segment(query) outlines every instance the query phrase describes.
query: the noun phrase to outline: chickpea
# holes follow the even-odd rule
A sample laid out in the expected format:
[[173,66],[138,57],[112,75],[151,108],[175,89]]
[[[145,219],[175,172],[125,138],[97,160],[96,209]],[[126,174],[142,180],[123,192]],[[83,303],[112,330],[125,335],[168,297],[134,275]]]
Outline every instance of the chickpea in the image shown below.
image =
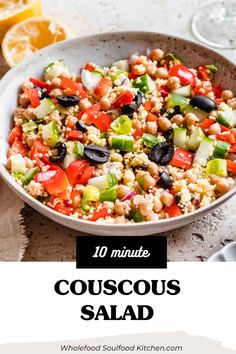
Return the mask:
[[34,113],[34,109],[30,107],[28,108],[26,108],[23,113],[23,116],[29,120],[34,120],[36,117]]
[[143,190],[147,191],[148,190],[151,188],[153,188],[156,184],[156,180],[153,178],[148,174],[144,177],[143,182]]
[[147,169],[147,170],[150,174],[152,176],[158,175],[158,168],[157,164],[153,162],[149,162]]
[[100,100],[101,108],[102,110],[106,110],[105,111],[110,109],[111,105],[111,104],[110,100],[106,97],[102,97]]
[[117,197],[120,199],[122,199],[129,193],[130,189],[129,187],[122,185],[118,185],[117,189],[116,187]]
[[159,68],[158,67],[155,73],[155,77],[157,78],[164,79],[168,79],[169,75],[168,70],[162,67]]
[[133,119],[132,122],[132,127],[135,129],[142,129],[142,122],[138,119]]
[[224,101],[226,101],[233,98],[233,92],[230,90],[225,90],[221,93],[223,94],[221,95]]
[[179,126],[183,124],[184,120],[184,118],[181,114],[177,114],[175,115],[171,118],[171,122],[174,123],[175,123]]
[[163,207],[163,203],[161,201],[158,197],[155,197],[154,202],[154,210],[156,213],[160,212],[160,211]]
[[233,98],[229,100],[228,99],[227,103],[232,109],[236,109],[236,98]]
[[213,124],[209,127],[208,132],[210,135],[215,135],[221,132],[221,128],[219,123],[215,123]]
[[164,117],[160,117],[158,121],[158,125],[161,130],[165,132],[166,131],[170,130],[172,128],[172,124],[170,120],[168,118]]
[[152,135],[156,135],[157,131],[157,126],[156,122],[147,122],[145,128],[145,132]]
[[199,119],[195,114],[191,113],[187,113],[185,116],[185,121],[187,125],[187,126],[196,125],[199,121]]
[[159,219],[159,214],[152,212],[144,218],[146,219],[144,220],[149,221],[158,221]]
[[61,79],[57,77],[56,77],[52,79],[51,82],[54,87],[59,88],[61,85]]
[[121,224],[125,223],[126,220],[124,216],[118,216],[116,217],[115,218],[115,224]]
[[189,170],[187,171],[186,171],[184,175],[187,180],[187,181],[190,185],[190,183],[195,183],[197,179],[197,176],[192,172],[194,171]]
[[118,201],[119,202],[116,202],[114,209],[117,214],[121,216],[127,215],[128,214],[130,210],[130,206],[127,203]]
[[140,212],[143,216],[147,216],[148,215],[152,212],[154,204],[150,201],[146,200],[147,201],[143,201],[139,204],[139,208]]
[[210,175],[210,180],[212,184],[216,184],[218,182],[220,178],[218,175]]
[[165,219],[166,218],[166,214],[164,210],[163,209],[161,210],[160,211],[158,214],[159,214],[159,219]]
[[19,98],[19,101],[20,105],[24,107],[27,106],[27,105],[30,101],[28,95],[28,94],[29,93],[25,92],[21,94]]
[[166,206],[168,207],[171,206],[174,201],[174,196],[171,194],[165,191],[161,194],[160,198],[161,202]]
[[142,64],[134,64],[133,66],[132,64],[131,70],[133,74],[138,75],[144,75],[146,71],[146,69],[144,65]]
[[81,99],[79,103],[79,106],[80,110],[84,110],[88,108],[92,105],[88,99],[86,98],[82,99]]
[[10,156],[7,160],[6,166],[8,170],[11,170],[12,160],[11,162],[11,158]]
[[52,90],[51,90],[49,94],[50,97],[56,97],[63,94],[63,91],[61,89],[57,88],[56,88]]
[[151,76],[154,76],[157,68],[156,69],[156,65],[153,63],[149,64],[146,66],[146,73]]
[[231,186],[227,179],[225,178],[220,178],[218,182],[216,184],[216,189],[220,194],[224,194],[230,190]]
[[180,79],[177,77],[173,76],[169,78],[167,82],[167,86],[170,90],[174,90],[179,88],[180,86]]
[[158,48],[157,49],[153,49],[150,54],[149,56],[151,60],[154,60],[158,62],[159,61],[163,58],[164,54],[164,51],[162,49]]

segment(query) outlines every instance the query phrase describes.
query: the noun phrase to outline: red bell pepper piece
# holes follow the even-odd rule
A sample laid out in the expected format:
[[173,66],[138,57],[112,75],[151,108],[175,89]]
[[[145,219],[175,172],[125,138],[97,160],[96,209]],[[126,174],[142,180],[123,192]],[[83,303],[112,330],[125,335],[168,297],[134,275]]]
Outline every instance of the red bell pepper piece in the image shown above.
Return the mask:
[[51,209],[53,209],[58,212],[60,213],[68,216],[72,214],[73,210],[71,207],[64,206],[63,204],[59,203],[58,203]]
[[232,144],[234,145],[230,145],[232,146],[230,147],[229,152],[234,153],[236,153],[236,144]]
[[169,216],[170,218],[175,217],[181,215],[182,215],[181,209],[179,207],[176,203],[175,200],[170,207],[165,207],[164,210]]
[[177,149],[176,148],[172,161],[171,159],[170,164],[176,167],[182,168],[184,169],[188,169],[191,167],[193,159],[193,153],[190,152],[185,150]]
[[208,118],[206,118],[201,122],[200,122],[198,126],[202,129],[203,133],[207,133],[207,131],[212,124],[216,123],[216,120]]
[[236,161],[227,160],[227,168],[228,172],[230,172],[236,174]]
[[38,79],[32,78],[30,78],[30,82],[31,82],[36,86],[38,86],[43,89],[46,89],[48,93],[52,90],[52,85],[50,85],[45,82]]
[[221,133],[219,133],[216,135],[216,139],[222,141],[226,142],[230,144],[236,144],[236,134],[235,134],[230,131],[225,131]]
[[86,220],[92,221],[96,221],[100,218],[105,218],[113,215],[111,214],[113,213],[109,212],[107,207],[104,207],[98,210],[96,210],[91,214],[93,215]]
[[214,86],[213,85],[212,90],[214,94],[216,99],[221,99],[221,95],[223,90],[221,86]]
[[101,104],[99,103],[97,103],[93,105],[86,109],[81,111],[77,116],[78,119],[80,120],[85,113],[88,114],[91,112],[96,111],[100,111],[101,109]]
[[92,72],[95,71],[96,67],[96,64],[89,62],[85,64],[84,69]]
[[82,175],[85,170],[85,168],[89,166],[89,162],[85,160],[76,160],[72,162],[71,162],[69,166],[66,169],[66,173],[70,183],[73,186],[77,184],[79,179]]
[[30,156],[32,160],[34,160],[36,165],[40,168],[42,168],[45,164],[42,160],[45,156],[46,154],[46,158],[48,157],[49,147],[46,145],[44,145],[42,140],[40,139],[39,139],[35,141],[32,147]]
[[88,182],[90,178],[92,178],[94,174],[95,168],[94,166],[90,166],[86,167],[81,177],[80,176],[77,182],[77,184],[87,185]]
[[112,81],[109,77],[105,77],[101,79],[97,85],[94,91],[97,96],[102,97],[106,95],[112,87]]
[[21,154],[23,156],[27,156],[28,154],[28,150],[26,145],[17,137],[16,137],[7,155],[8,157],[12,155],[19,154]]
[[170,92],[170,91],[166,85],[162,85],[159,90],[161,94],[162,97],[164,98],[168,96]]
[[211,75],[210,70],[205,66],[207,65],[200,65],[197,67],[197,71],[198,77],[202,80],[210,80],[210,75],[211,77],[210,73]]
[[80,131],[76,130],[72,130],[70,131],[66,131],[65,134],[68,140],[77,140],[82,142],[83,140],[83,133]]
[[82,99],[87,97],[87,95],[84,89],[82,84],[80,83],[78,83],[66,77],[63,77],[61,81],[61,87],[66,90],[67,90],[69,94],[77,95]]
[[88,112],[86,112],[87,116],[85,120],[85,124],[94,124],[96,128],[98,128],[101,132],[105,132],[109,129],[110,125],[112,122],[112,118],[108,115],[102,112],[96,111]]
[[135,130],[132,135],[133,135],[134,139],[136,140],[143,135],[143,130],[141,129],[135,129]]
[[40,100],[38,90],[33,88],[34,89],[29,89],[28,92],[28,96],[32,107],[34,108],[38,107],[39,103],[40,105]]
[[195,78],[194,75],[188,68],[181,64],[175,64],[170,68],[169,73],[170,76],[177,76],[180,80],[181,84],[184,85],[192,84],[195,82]]
[[126,91],[123,93],[117,98],[116,99],[113,103],[113,107],[115,108],[119,108],[125,106],[123,105],[127,105],[131,104],[132,101],[134,96],[130,91]]
[[78,208],[80,205],[81,198],[81,194],[80,193],[76,191],[72,191],[70,195],[70,199],[72,202],[73,209],[74,208]]
[[20,141],[22,137],[22,130],[21,126],[15,126],[11,131],[11,133],[10,133],[8,141],[9,145],[12,145],[17,137]]

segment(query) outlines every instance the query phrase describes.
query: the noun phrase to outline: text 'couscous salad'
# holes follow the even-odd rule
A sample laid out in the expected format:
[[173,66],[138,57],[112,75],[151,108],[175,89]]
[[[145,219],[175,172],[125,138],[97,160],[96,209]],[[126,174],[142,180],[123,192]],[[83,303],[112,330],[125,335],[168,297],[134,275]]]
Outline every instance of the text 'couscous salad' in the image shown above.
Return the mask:
[[188,68],[172,53],[165,52],[160,49],[154,49],[146,55],[133,54],[126,60],[118,60],[109,67],[103,67],[89,62],[76,74],[70,73],[62,59],[50,64],[44,69],[43,78],[30,77],[22,84],[19,96],[19,105],[14,114],[14,127],[10,133],[7,166],[12,176],[29,194],[57,212],[79,219],[113,224],[155,221],[174,217],[194,211],[209,204],[232,188],[234,184],[233,177],[236,173],[236,99],[231,91],[214,85],[214,74],[218,69],[211,63],[193,68]]

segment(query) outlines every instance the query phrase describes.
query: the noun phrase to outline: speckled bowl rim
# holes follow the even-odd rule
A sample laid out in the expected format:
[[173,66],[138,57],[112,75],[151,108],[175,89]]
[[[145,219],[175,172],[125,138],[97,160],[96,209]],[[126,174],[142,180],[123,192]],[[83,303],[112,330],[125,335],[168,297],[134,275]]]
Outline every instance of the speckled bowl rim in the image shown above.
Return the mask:
[[[77,37],[72,39],[60,42],[44,48],[34,53],[17,65],[9,70],[0,80],[0,92],[5,83],[12,74],[21,67],[23,67],[35,57],[35,61],[39,55],[47,54],[55,48],[62,45],[62,43],[67,43],[71,44],[76,43],[77,46],[81,40],[88,41],[94,39],[99,39],[113,35],[121,36],[125,37],[131,35],[140,36],[144,35],[157,36],[168,39],[185,42],[186,45],[193,45],[198,48],[202,49],[215,56],[220,60],[223,60],[236,69],[236,65],[223,55],[203,45],[193,41],[183,38],[159,32],[145,31],[120,31],[116,32],[107,32]],[[187,214],[185,214],[172,218],[156,221],[142,222],[138,223],[139,227],[146,225],[163,225],[170,224],[170,230],[173,229],[173,223],[183,221],[183,225],[188,223],[187,219],[191,222],[195,219],[203,214],[205,214],[230,199],[236,192],[236,184],[231,190],[210,204]],[[52,215],[51,219],[55,220],[53,217],[54,214],[57,218],[59,213],[48,207],[31,196],[20,186],[16,183],[7,170],[3,163],[0,163],[0,174],[3,179],[10,188],[27,203],[28,201],[30,205],[36,205],[36,210],[44,210],[44,216],[48,213]],[[66,221],[64,224],[69,226],[71,220],[75,221],[79,224],[90,225],[94,225],[94,222],[81,219],[77,219],[60,213],[60,217]],[[121,227],[129,229],[137,225],[137,223],[133,224],[112,224],[104,222],[99,222],[99,226],[117,229],[121,228]],[[108,37],[107,41],[109,41]]]

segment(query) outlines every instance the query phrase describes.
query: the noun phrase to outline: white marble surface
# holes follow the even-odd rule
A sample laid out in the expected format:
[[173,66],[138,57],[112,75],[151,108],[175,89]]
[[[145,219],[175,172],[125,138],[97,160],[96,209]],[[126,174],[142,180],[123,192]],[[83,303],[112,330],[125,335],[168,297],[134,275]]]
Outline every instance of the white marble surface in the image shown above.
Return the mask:
[[[80,35],[100,32],[130,30],[143,30],[161,32],[195,40],[191,32],[190,24],[192,16],[199,7],[214,2],[210,0],[92,0],[43,0],[44,10],[45,15],[55,16],[67,23],[76,35]],[[236,206],[236,196],[222,207],[186,227],[169,233],[168,242],[168,259],[174,261],[200,261],[205,260],[224,245],[236,239],[236,222],[235,218]],[[56,224],[42,216],[27,206],[23,212],[27,234],[30,239],[29,246],[25,255],[25,260],[70,260],[74,259],[76,232]],[[220,51],[232,60],[236,60],[236,50],[225,50]]]

